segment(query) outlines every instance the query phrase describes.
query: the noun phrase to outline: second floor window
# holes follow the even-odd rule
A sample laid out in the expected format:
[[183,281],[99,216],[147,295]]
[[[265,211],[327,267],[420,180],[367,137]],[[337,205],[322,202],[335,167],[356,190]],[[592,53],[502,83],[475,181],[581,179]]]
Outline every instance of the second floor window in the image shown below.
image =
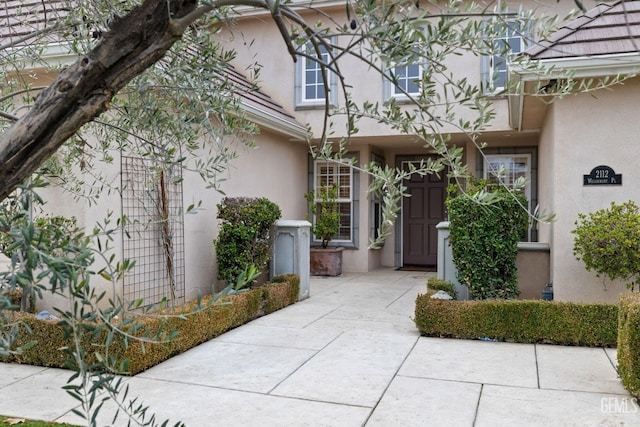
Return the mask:
[[482,76],[484,92],[488,94],[498,94],[506,89],[508,84],[508,62],[511,57],[525,50],[526,46],[526,40],[523,33],[522,25],[516,21],[506,21],[499,24],[497,28],[498,36],[494,38],[492,44],[494,53],[483,58],[482,71]]
[[420,93],[420,83],[423,78],[427,61],[426,56],[428,47],[428,43],[423,30],[413,32],[414,36],[410,42],[408,42],[407,47],[399,56],[404,56],[404,58],[390,67],[387,72],[391,78],[384,78],[383,83],[384,96],[385,101],[394,98],[401,101],[409,96],[418,96]]
[[329,53],[324,45],[319,46],[320,52],[320,56],[313,45],[309,43],[302,48],[308,56],[300,56],[296,64],[295,77],[295,103],[296,107],[320,107],[324,106],[328,96],[331,105],[336,105],[337,82],[334,74],[327,69],[326,76],[329,81],[325,84],[324,74],[321,63],[328,64],[331,60]]
[[418,64],[412,64],[408,65],[400,66],[395,67],[393,72],[397,81],[396,85],[392,89],[392,96],[402,96],[406,93],[413,95],[419,93],[419,88],[418,83],[422,77],[422,66]]

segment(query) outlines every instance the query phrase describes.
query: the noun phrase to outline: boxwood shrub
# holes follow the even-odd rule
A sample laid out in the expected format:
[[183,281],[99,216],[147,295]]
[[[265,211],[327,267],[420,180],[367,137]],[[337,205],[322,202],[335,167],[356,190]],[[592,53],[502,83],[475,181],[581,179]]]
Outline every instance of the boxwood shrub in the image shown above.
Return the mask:
[[620,302],[619,325],[617,354],[618,362],[618,372],[624,386],[635,398],[640,398],[640,294],[636,293],[626,293],[621,295]]
[[466,339],[488,338],[503,341],[526,343],[543,343],[586,346],[615,347],[617,343],[618,307],[613,304],[582,304],[556,301],[518,300],[450,301],[429,298],[432,293],[417,296],[415,312],[415,322],[422,335]]
[[[299,278],[295,274],[275,277],[273,282],[245,292],[225,297],[216,304],[195,312],[196,303],[187,304],[179,310],[162,312],[159,316],[149,317],[140,317],[137,321],[143,326],[135,332],[137,336],[152,336],[161,328],[176,336],[172,340],[162,343],[142,343],[136,340],[125,341],[117,335],[109,345],[108,356],[120,362],[126,361],[120,374],[134,375],[195,346],[218,336],[229,330],[256,318],[287,306],[297,301],[299,290]],[[62,368],[68,367],[65,363],[66,354],[62,349],[71,345],[70,339],[66,336],[63,328],[54,321],[38,320],[30,313],[12,312],[13,319],[20,320],[23,326],[19,339],[12,344],[16,348],[35,339],[38,344],[19,355],[11,355],[1,361]],[[84,348],[97,349],[95,343],[106,343],[103,329],[102,336],[96,337],[87,335]],[[98,361],[90,356],[87,363],[92,364]],[[202,303],[206,306],[207,300],[203,299]]]

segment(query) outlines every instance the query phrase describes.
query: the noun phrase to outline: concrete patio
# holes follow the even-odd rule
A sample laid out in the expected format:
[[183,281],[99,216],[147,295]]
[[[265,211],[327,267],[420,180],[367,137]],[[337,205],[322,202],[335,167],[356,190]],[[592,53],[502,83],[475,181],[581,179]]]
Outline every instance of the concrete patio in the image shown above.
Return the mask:
[[[382,270],[367,274],[346,274],[337,278],[312,278],[311,298],[236,329],[127,380],[131,396],[139,396],[161,420],[182,421],[189,426],[405,426],[640,426],[640,407],[623,388],[615,370],[616,350],[610,349],[455,340],[420,337],[412,321],[415,296],[424,292],[426,279],[430,273]],[[0,364],[0,411],[1,415],[83,424],[70,410],[79,404],[61,389],[70,375],[70,371],[22,365]],[[98,425],[127,425],[123,418],[113,424],[114,405],[105,403]]]

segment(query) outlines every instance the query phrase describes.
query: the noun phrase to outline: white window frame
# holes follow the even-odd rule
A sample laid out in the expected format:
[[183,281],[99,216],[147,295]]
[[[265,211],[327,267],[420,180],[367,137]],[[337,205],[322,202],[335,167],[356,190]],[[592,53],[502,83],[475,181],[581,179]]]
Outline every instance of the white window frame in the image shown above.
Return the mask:
[[[311,83],[317,88],[320,85],[324,86],[320,64],[312,59],[305,56],[299,56],[295,66],[295,106],[305,108],[324,107],[326,102],[326,92],[324,97],[319,97],[307,98],[307,88],[309,84],[307,81],[307,72],[314,73],[319,80]],[[332,106],[337,106],[337,77],[334,73],[327,70],[329,104]],[[302,51],[307,52],[313,57],[317,56],[312,44],[308,43],[300,48]],[[330,55],[323,44],[319,47],[324,50],[322,54],[322,61],[326,63],[330,62]],[[332,38],[329,43],[334,43]]]
[[[518,154],[489,154],[485,155],[484,164],[484,178],[497,183],[496,173],[499,169],[501,164],[504,165],[504,175],[501,179],[503,184],[508,188],[513,188],[513,185],[519,177],[517,171],[507,165],[503,160],[510,160],[511,165],[516,164],[515,160],[519,158],[525,158],[526,170],[524,171],[525,185],[523,189],[523,193],[527,200],[527,210],[531,213],[532,199],[531,179],[532,169],[532,155],[528,153]],[[527,231],[527,241],[532,241],[532,227],[530,226]]]
[[[416,85],[416,90],[412,91],[409,91],[409,86],[417,81],[421,81],[424,74],[424,65],[418,63],[414,64],[398,65],[390,71],[400,86],[385,78],[384,83],[384,99],[387,100],[393,98],[397,100],[407,100],[407,94],[412,96],[419,95],[420,91],[419,86]],[[411,67],[417,67],[418,75],[410,75],[407,70]],[[401,90],[405,88],[406,94]]]
[[[501,36],[493,39],[492,42],[493,46],[506,43],[510,48],[510,53],[504,58],[496,54],[487,55],[482,58],[482,80],[484,93],[490,95],[498,95],[507,89],[508,81],[508,67],[510,59],[514,56],[524,51],[527,47],[526,28],[520,27],[519,22],[514,20],[506,20],[504,31]],[[501,48],[495,46],[495,50],[500,51]],[[512,48],[517,45],[517,49]]]
[[[314,160],[313,187],[314,193],[318,196],[322,187],[328,185],[332,185],[338,182],[338,202],[339,208],[347,203],[349,215],[348,224],[342,224],[339,233],[337,237],[332,238],[331,242],[340,243],[353,243],[354,235],[354,177],[353,170],[350,166],[323,160]],[[321,242],[314,234],[313,239],[314,243]],[[348,228],[348,235],[342,232]],[[332,169],[326,172],[323,168]],[[319,202],[321,201],[318,197],[315,201]],[[311,219],[315,222],[315,217]]]
[[505,175],[501,179],[503,184],[508,188],[512,188],[515,182],[519,177],[519,172],[515,170],[512,166],[516,164],[516,159],[525,158],[526,168],[524,175],[526,182],[523,193],[527,199],[529,206],[531,203],[531,177],[532,161],[531,154],[527,153],[519,154],[489,154],[485,155],[484,166],[484,178],[496,183],[498,182],[496,173],[503,164]]
[[[393,99],[399,101],[405,101],[409,99],[407,95],[416,96],[420,94],[420,86],[416,84],[415,91],[408,91],[410,83],[418,82],[422,80],[428,65],[423,58],[420,62],[405,62],[396,64],[386,68],[386,73],[393,76],[398,83],[405,83],[401,86],[397,85],[387,77],[383,77],[383,99],[386,101]],[[417,67],[417,75],[414,73],[410,74],[407,70],[411,67]],[[419,46],[418,49],[428,49],[428,42],[423,46]],[[405,89],[404,93],[401,89]]]

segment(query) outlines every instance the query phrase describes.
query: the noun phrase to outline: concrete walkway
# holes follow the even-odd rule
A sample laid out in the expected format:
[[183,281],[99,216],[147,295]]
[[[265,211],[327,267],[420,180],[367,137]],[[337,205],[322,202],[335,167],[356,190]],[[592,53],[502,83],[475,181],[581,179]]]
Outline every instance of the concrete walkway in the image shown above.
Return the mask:
[[[440,339],[420,337],[412,321],[415,296],[424,292],[427,273],[382,270],[364,275],[347,274],[338,278],[312,278],[311,298],[227,333],[128,380],[131,396],[139,396],[161,420],[183,421],[190,426],[498,426],[640,426],[640,407],[623,388],[615,371],[616,349],[587,348]],[[71,411],[78,404],[61,389],[70,375],[69,371],[21,365],[0,364],[0,415],[82,424]],[[113,423],[114,406],[107,403],[101,413],[99,425],[126,425],[125,419]]]

